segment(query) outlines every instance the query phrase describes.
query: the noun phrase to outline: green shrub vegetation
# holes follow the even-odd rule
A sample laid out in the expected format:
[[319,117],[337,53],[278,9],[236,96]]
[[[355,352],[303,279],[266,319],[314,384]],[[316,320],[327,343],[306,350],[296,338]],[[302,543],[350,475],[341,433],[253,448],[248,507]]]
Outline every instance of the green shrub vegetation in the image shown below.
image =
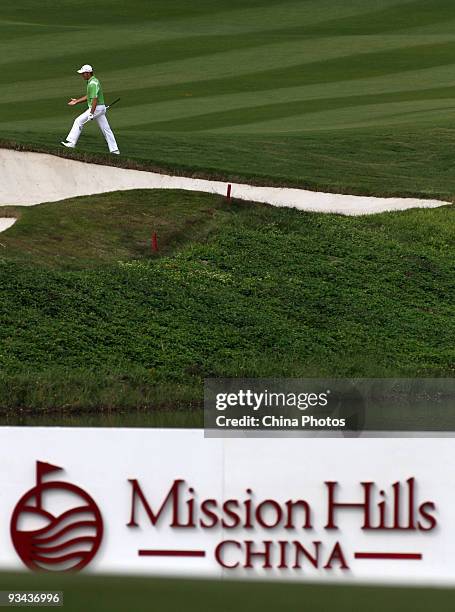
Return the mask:
[[[360,217],[307,213],[236,201],[228,204],[221,197],[198,193],[159,190],[120,192],[14,209],[21,219],[2,236],[0,268],[0,405],[4,413],[62,411],[69,413],[120,410],[197,409],[201,406],[203,378],[211,376],[453,376],[455,338],[452,206]],[[157,229],[161,252],[154,254],[150,249],[150,234]]]

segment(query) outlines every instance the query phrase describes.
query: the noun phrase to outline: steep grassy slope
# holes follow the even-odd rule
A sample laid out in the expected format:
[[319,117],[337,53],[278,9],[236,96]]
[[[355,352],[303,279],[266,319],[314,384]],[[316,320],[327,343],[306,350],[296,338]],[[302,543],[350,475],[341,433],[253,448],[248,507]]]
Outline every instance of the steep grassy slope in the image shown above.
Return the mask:
[[[454,353],[453,207],[352,218],[304,213],[241,202],[226,204],[222,198],[205,194],[174,191],[133,191],[101,195],[15,210],[22,216],[13,228],[2,234],[0,268],[0,407],[14,415],[18,409],[84,411],[199,407],[204,376],[428,376],[453,375]],[[161,252],[150,252],[150,234],[157,228]]]

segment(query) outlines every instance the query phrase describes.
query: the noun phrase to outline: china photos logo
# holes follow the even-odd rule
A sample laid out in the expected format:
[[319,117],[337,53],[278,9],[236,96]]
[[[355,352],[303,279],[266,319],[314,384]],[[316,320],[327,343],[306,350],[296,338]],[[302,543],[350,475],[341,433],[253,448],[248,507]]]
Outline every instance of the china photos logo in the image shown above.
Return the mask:
[[11,538],[17,554],[28,568],[35,571],[52,571],[56,572],[79,571],[90,563],[99,549],[103,535],[103,521],[98,506],[89,494],[79,487],[68,482],[49,479],[50,474],[61,471],[61,467],[38,461],[36,465],[36,485],[25,493],[16,505],[12,516],[10,528]]

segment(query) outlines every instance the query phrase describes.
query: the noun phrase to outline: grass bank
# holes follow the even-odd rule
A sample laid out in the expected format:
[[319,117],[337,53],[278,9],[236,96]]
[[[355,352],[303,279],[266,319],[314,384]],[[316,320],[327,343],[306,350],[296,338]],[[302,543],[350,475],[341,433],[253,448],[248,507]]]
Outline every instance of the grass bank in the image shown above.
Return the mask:
[[[2,236],[0,267],[0,408],[4,414],[62,412],[69,414],[134,410],[150,412],[166,409],[200,409],[203,379],[210,376],[333,376],[454,376],[454,339],[453,208],[418,210],[356,218],[306,213],[241,202],[226,204],[222,198],[205,194],[174,191],[131,191],[82,198],[17,210],[21,219]],[[158,228],[162,251],[153,255],[148,247],[152,228]]]

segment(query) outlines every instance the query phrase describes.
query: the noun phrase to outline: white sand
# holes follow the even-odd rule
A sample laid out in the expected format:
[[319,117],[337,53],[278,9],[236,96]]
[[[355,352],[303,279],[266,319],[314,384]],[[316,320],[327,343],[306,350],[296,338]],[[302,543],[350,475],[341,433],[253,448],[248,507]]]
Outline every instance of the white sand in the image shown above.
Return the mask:
[[6,231],[9,228],[16,222],[16,218],[0,218],[0,232]]
[[[151,172],[124,169],[80,162],[45,154],[0,149],[0,205],[34,205],[45,202],[57,201],[72,197],[121,190],[140,189],[181,189],[226,195],[227,183],[160,174]],[[401,210],[412,208],[435,208],[450,203],[441,201],[407,198],[382,198],[332,194],[299,189],[260,187],[232,183],[232,197],[252,201],[266,203],[274,206],[296,208],[300,210],[351,215],[358,215]]]

